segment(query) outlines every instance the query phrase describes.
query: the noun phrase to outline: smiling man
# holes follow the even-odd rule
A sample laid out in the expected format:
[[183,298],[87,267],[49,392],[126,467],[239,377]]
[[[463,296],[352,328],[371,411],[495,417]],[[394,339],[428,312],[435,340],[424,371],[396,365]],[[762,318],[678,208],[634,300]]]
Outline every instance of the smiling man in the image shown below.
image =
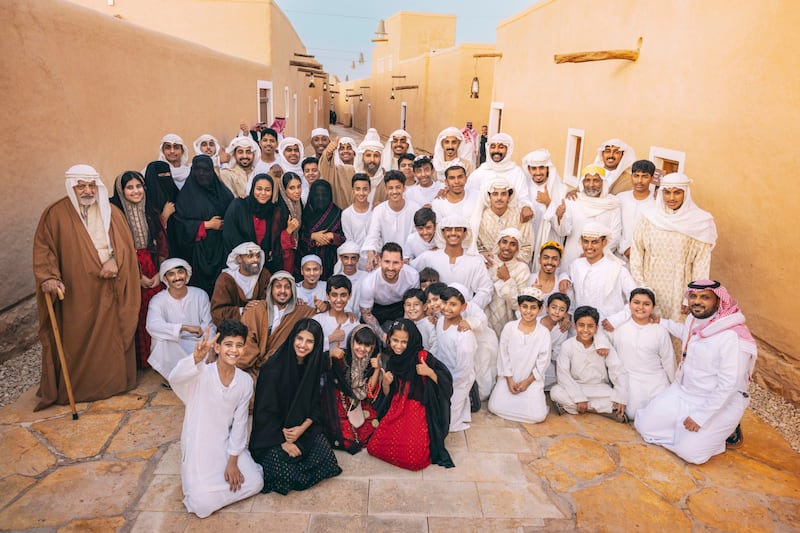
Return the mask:
[[684,351],[675,382],[636,414],[635,426],[645,441],[663,446],[689,463],[703,464],[713,456],[725,452],[726,446],[739,447],[744,440],[739,423],[749,403],[749,386],[757,355],[756,344],[745,323],[745,319],[736,302],[719,282],[714,280],[691,281],[685,294],[692,315],[685,323],[669,320],[662,321],[672,335],[680,338]]
[[584,255],[572,262],[569,269],[574,291],[576,306],[592,306],[599,312],[601,320],[624,309],[628,296],[636,286],[629,272],[621,260],[609,254],[604,253],[610,232],[608,228],[596,222],[589,222],[582,228],[580,240]]
[[207,328],[211,328],[209,337],[213,339],[215,333],[211,318],[208,294],[200,288],[187,286],[193,271],[187,262],[178,258],[172,258],[163,262],[160,267],[160,277],[167,290],[157,293],[149,304],[146,324],[147,330],[152,339],[151,352],[148,363],[166,379],[180,360],[191,354],[196,344],[204,334]]
[[230,168],[224,168],[220,170],[220,180],[231,192],[236,198],[245,198],[248,194],[247,186],[250,179],[254,174],[253,173],[256,161],[260,158],[260,149],[257,143],[249,137],[235,137],[226,150],[233,160],[233,163]]
[[262,249],[255,242],[244,242],[235,247],[228,256],[226,264],[228,268],[224,269],[217,279],[211,301],[211,313],[214,323],[218,326],[223,320],[230,319],[238,320],[250,309],[263,304],[267,293],[267,288],[271,275],[269,271],[263,268],[265,259]]
[[403,263],[403,254],[402,247],[394,242],[388,242],[381,248],[380,261],[380,268],[374,270],[364,277],[360,287],[359,303],[362,321],[371,326],[378,336],[382,336],[381,326],[384,322],[398,319],[403,316],[403,296],[409,288],[419,288],[419,276],[416,270]]
[[470,146],[465,141],[463,133],[455,127],[448,127],[438,134],[434,150],[434,154],[432,162],[439,182],[445,181],[445,171],[448,167],[456,165],[464,168],[467,177],[476,169],[472,158]]
[[389,170],[384,177],[384,184],[388,197],[387,201],[376,206],[373,210],[369,226],[361,251],[367,254],[366,270],[371,271],[379,266],[378,252],[386,242],[405,243],[407,238],[414,230],[414,214],[421,207],[417,204],[406,201],[404,197],[405,187],[405,176],[397,170]]
[[684,288],[692,279],[706,279],[710,271],[711,252],[716,242],[717,232],[713,216],[696,205],[692,199],[689,184],[693,181],[683,174],[671,173],[661,178],[661,186],[653,209],[645,210],[634,230],[630,254],[630,270],[637,284],[651,288],[659,298],[658,310],[661,316],[675,320],[681,320]]
[[353,164],[356,173],[365,173],[369,177],[371,184],[368,200],[372,205],[376,205],[386,199],[386,190],[383,183],[384,172],[381,165],[382,153],[384,146],[376,129],[370,128],[362,141],[358,146]]
[[[131,232],[125,217],[120,210],[110,204],[108,192],[95,169],[88,165],[76,165],[67,170],[65,184],[67,196],[46,208],[40,219],[33,239],[33,272],[35,280],[39,323],[39,336],[42,346],[42,370],[36,411],[55,403],[63,405],[68,403],[66,387],[62,377],[44,294],[48,293],[56,304],[56,316],[76,402],[99,400],[136,387],[136,360],[134,341],[140,305],[140,274]],[[58,304],[59,293],[63,294],[63,300]]]
[[581,171],[582,180],[579,184],[578,193],[575,199],[562,199],[561,203],[553,210],[548,210],[546,217],[551,223],[557,235],[562,238],[567,237],[562,258],[562,268],[568,268],[571,263],[582,254],[581,235],[584,226],[591,221],[600,223],[609,229],[607,246],[610,253],[617,249],[622,229],[620,204],[616,197],[607,193],[607,189],[603,180],[605,173],[604,168],[596,165],[589,165]]

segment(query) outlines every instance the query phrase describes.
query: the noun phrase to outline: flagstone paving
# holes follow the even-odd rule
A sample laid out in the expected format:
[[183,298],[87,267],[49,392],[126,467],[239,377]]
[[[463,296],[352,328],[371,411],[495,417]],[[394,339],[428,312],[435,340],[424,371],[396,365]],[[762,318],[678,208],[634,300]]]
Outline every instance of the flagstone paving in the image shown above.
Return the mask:
[[160,388],[160,378],[151,371],[142,371],[136,390],[102,401],[78,404],[80,419],[73,421],[68,407],[58,405],[34,414],[35,388],[28,391],[13,404],[0,409],[0,530],[76,532],[186,532],[267,531],[296,532],[611,531],[800,531],[800,457],[778,433],[748,410],[744,419],[745,444],[700,466],[688,465],[662,448],[645,444],[633,428],[596,415],[551,415],[540,425],[527,425],[502,420],[483,409],[474,415],[471,429],[448,436],[447,444],[457,466],[447,470],[434,465],[420,472],[409,472],[381,462],[363,452],[353,456],[336,452],[344,473],[309,490],[286,495],[262,494],[226,508],[203,520],[187,514],[182,504],[179,441],[183,407],[173,393]]

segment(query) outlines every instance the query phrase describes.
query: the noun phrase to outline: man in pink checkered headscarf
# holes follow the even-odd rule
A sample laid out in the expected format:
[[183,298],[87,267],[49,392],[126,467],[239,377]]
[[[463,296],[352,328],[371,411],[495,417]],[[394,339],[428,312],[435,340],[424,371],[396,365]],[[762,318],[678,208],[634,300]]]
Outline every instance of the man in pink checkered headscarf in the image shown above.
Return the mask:
[[637,413],[635,426],[645,441],[663,446],[690,463],[702,464],[714,455],[725,452],[726,446],[737,447],[744,441],[739,422],[749,402],[749,385],[757,354],[756,344],[745,323],[745,319],[736,302],[720,282],[713,280],[698,280],[689,284],[686,294],[691,315],[684,323],[668,320],[660,321],[671,333],[682,340],[682,358],[673,384]]

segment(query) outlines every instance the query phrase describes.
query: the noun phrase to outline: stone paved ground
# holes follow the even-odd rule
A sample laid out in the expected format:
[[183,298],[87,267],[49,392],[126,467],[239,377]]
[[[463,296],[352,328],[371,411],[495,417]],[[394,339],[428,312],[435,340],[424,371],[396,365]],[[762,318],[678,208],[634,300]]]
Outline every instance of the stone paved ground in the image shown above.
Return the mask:
[[408,472],[376,460],[363,452],[355,456],[337,452],[344,474],[301,493],[259,495],[201,520],[186,513],[181,502],[179,437],[183,407],[172,392],[161,389],[159,376],[144,370],[137,390],[102,401],[79,404],[80,419],[73,422],[68,407],[58,406],[33,414],[34,388],[0,411],[0,530],[177,532],[304,531],[605,531],[800,531],[800,458],[774,430],[748,411],[744,421],[745,444],[739,451],[730,451],[702,466],[690,466],[660,448],[644,444],[632,428],[595,415],[550,417],[540,425],[506,422],[484,410],[476,414],[471,430],[450,435],[447,443],[458,467],[449,469],[432,466],[421,472]]

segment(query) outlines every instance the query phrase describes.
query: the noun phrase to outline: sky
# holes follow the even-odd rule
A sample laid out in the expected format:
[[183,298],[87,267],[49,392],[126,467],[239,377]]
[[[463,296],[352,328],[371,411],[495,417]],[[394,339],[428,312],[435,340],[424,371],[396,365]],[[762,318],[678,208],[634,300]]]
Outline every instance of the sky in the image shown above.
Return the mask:
[[[467,42],[495,43],[497,24],[536,3],[536,0],[503,0],[492,2],[485,0],[404,0],[400,1],[382,0],[275,0],[278,5],[288,17],[310,54],[322,63],[326,72],[339,76],[343,81],[348,74],[351,80],[370,76],[374,33],[380,19],[386,19],[400,11],[410,11],[457,15],[457,27],[456,44]],[[359,64],[359,53],[364,55],[364,64]],[[352,61],[356,61],[356,69],[351,69]]]

